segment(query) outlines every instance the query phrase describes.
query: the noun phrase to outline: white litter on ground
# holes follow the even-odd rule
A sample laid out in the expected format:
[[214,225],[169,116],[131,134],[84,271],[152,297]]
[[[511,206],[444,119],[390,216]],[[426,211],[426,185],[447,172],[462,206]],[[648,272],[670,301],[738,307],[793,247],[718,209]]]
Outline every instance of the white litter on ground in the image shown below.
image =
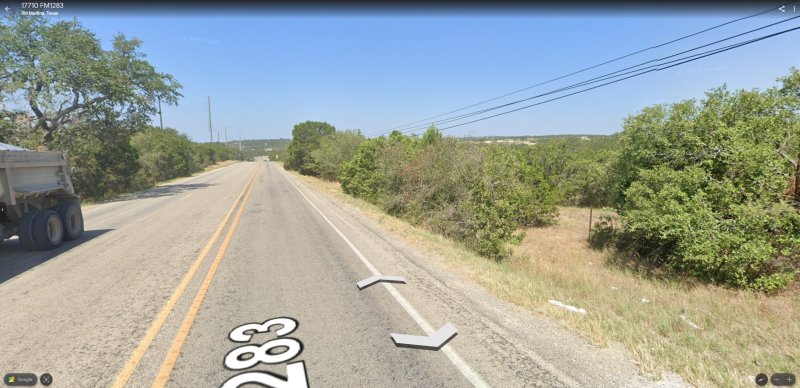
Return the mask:
[[650,302],[648,299],[644,298],[642,298],[641,301],[642,304],[646,304]]
[[561,307],[571,311],[583,314],[587,314],[587,312],[585,309],[572,306],[564,304],[562,302],[555,300],[548,300],[549,303],[559,307]]
[[684,315],[680,315],[680,318],[688,325],[693,328],[698,330],[702,330],[703,329],[691,321],[687,319]]

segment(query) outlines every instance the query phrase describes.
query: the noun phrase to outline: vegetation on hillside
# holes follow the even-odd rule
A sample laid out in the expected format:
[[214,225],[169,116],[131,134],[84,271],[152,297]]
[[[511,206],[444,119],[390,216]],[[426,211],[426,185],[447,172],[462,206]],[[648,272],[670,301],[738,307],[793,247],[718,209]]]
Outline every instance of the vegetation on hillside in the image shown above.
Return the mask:
[[357,132],[338,132],[330,124],[309,122],[296,125],[286,167],[308,175],[340,180],[344,192],[376,204],[392,214],[464,243],[482,255],[501,259],[508,256],[509,246],[521,241],[521,228],[532,225],[545,226],[555,223],[558,205],[614,208],[618,214],[596,224],[589,242],[596,247],[614,247],[622,255],[645,267],[727,286],[771,292],[785,288],[800,272],[800,211],[800,71],[791,68],[790,74],[779,79],[779,85],[766,90],[730,91],[724,86],[708,92],[704,100],[649,107],[625,120],[623,132],[610,136],[523,137],[515,139],[485,138],[457,139],[444,136],[433,126],[420,137],[408,136],[396,131],[387,137],[365,139]]
[[245,139],[241,140],[229,140],[226,146],[239,150],[240,148],[246,159],[258,156],[265,156],[274,161],[281,161],[286,160],[287,155],[286,150],[292,139]]

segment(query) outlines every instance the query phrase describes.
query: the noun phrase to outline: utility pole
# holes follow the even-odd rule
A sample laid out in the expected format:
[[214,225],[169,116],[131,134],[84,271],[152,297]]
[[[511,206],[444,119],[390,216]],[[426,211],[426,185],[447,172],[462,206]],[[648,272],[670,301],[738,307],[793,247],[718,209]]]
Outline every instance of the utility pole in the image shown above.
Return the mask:
[[211,116],[211,111],[210,96],[208,96],[208,123],[209,127],[210,141],[213,142],[213,134]]
[[227,147],[228,145],[228,140],[227,127],[223,128],[225,129],[225,137],[226,141],[225,143]]
[[158,100],[158,106],[160,121],[160,126],[163,131],[163,118],[161,106],[161,99],[159,95]]
[[242,150],[241,135],[239,135],[239,148],[240,152]]
[[217,143],[221,142],[220,141],[220,133],[221,132],[217,131]]

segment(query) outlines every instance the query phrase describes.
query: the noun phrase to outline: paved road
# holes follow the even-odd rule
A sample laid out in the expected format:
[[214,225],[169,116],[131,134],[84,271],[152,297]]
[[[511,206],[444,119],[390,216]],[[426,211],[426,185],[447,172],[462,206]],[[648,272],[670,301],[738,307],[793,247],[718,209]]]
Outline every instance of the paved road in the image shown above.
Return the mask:
[[[435,259],[413,249],[360,214],[358,210],[314,189],[270,162],[241,163],[85,209],[86,237],[49,252],[24,252],[15,239],[0,244],[0,340],[0,372],[51,373],[54,387],[158,386],[216,387],[228,381],[289,377],[289,386],[331,387],[336,386],[460,387],[477,386],[651,386],[619,351],[594,349],[572,334],[493,298],[478,286],[445,270]],[[396,347],[389,333],[427,335],[449,322],[457,328],[459,334],[439,351]],[[376,274],[404,276],[408,284],[377,284],[359,291],[355,283]],[[258,325],[274,318],[284,318],[268,328]],[[231,332],[248,323],[232,339]]]

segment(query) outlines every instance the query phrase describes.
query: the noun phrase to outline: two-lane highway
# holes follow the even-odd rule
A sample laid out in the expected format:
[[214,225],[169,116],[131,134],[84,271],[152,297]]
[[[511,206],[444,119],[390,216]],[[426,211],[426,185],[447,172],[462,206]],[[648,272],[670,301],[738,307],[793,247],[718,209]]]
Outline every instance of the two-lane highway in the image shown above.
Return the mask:
[[[280,386],[288,376],[290,386],[378,386],[639,386],[653,383],[639,376],[632,364],[612,353],[585,345],[580,339],[491,297],[475,285],[444,270],[436,261],[414,250],[349,207],[315,190],[270,162],[241,163],[85,209],[87,237],[52,252],[24,252],[13,239],[0,245],[0,305],[3,311],[0,326],[0,373],[51,373],[54,387],[154,386],[213,387],[250,381]],[[459,334],[438,351],[395,346],[390,333],[424,336],[432,333],[449,322]],[[356,283],[376,274],[402,276],[406,284],[381,283],[359,290]]]

